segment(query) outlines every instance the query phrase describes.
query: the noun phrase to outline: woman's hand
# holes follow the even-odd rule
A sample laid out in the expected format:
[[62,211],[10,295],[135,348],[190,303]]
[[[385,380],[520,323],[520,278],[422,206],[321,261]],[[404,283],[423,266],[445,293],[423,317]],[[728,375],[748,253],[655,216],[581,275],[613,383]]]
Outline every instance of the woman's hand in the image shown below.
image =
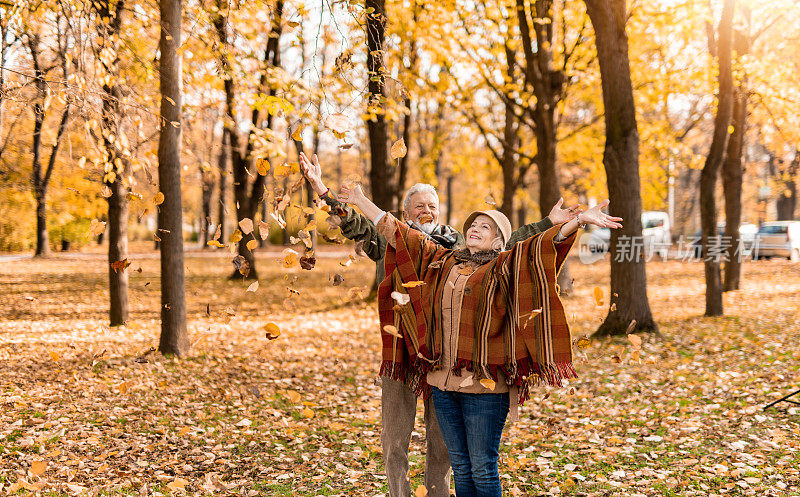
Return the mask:
[[359,207],[363,206],[364,200],[368,200],[359,184],[351,185],[347,185],[345,184],[341,186],[340,192],[338,195],[338,199],[343,202]]
[[553,207],[548,215],[548,217],[554,225],[566,222],[577,216],[580,211],[580,204],[576,204],[573,206],[563,210],[562,206],[564,201],[563,196]]
[[607,199],[591,208],[583,212],[579,213],[578,218],[579,223],[585,223],[594,225],[599,227],[610,228],[621,228],[623,219],[619,217],[611,216],[602,212],[602,209],[609,205],[610,201]]
[[320,196],[327,192],[327,188],[322,180],[321,166],[320,165],[316,154],[313,155],[313,163],[309,160],[305,154],[301,152],[299,155],[299,161],[303,173],[316,193]]

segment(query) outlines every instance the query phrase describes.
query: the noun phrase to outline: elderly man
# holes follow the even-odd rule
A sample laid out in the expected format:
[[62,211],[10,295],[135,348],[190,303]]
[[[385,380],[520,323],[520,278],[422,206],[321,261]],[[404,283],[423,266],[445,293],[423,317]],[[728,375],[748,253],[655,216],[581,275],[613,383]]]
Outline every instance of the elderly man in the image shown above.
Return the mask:
[[[417,398],[414,392],[401,381],[382,374],[382,429],[381,440],[390,497],[408,497],[411,493],[410,484],[407,477],[408,467],[408,450],[416,415]],[[346,238],[362,242],[365,254],[378,264],[378,279],[385,279],[383,260],[386,253],[386,241],[371,221],[339,201],[323,182],[321,167],[315,154],[312,162],[302,153],[300,163],[302,170],[315,192],[331,206],[333,213],[341,218],[340,228]],[[464,243],[464,236],[452,227],[438,224],[439,216],[439,199],[435,187],[418,182],[406,192],[403,202],[403,220],[412,227],[425,233],[435,242],[448,249]],[[446,447],[438,426],[432,401],[424,400],[424,419],[426,427],[426,442],[425,483],[430,497],[450,497],[450,463]],[[579,206],[562,209],[563,198],[550,212],[548,217],[539,222],[526,225],[515,231],[508,242],[509,247],[558,223],[565,222],[577,215]]]

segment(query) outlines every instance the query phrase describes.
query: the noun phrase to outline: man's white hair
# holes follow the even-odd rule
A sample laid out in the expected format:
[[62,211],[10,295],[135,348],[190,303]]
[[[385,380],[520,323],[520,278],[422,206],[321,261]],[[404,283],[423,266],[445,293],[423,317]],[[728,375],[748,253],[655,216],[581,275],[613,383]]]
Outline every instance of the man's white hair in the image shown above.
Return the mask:
[[436,198],[437,204],[439,201],[438,193],[433,185],[422,183],[417,183],[407,190],[404,197],[403,204],[403,210],[408,211],[412,196],[418,193],[430,193]]

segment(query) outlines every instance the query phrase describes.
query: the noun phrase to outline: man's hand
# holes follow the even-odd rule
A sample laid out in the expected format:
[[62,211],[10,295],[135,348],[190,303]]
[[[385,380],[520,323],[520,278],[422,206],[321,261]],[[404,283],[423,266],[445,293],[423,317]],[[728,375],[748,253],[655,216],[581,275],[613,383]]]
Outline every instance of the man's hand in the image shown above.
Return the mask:
[[580,204],[576,204],[573,206],[563,210],[562,206],[564,201],[563,196],[553,207],[548,215],[548,217],[554,225],[564,223],[574,218],[580,211]]
[[299,160],[302,171],[316,193],[321,196],[328,190],[322,180],[321,166],[320,165],[316,154],[313,155],[313,163],[309,160],[305,154],[301,152],[299,156]]

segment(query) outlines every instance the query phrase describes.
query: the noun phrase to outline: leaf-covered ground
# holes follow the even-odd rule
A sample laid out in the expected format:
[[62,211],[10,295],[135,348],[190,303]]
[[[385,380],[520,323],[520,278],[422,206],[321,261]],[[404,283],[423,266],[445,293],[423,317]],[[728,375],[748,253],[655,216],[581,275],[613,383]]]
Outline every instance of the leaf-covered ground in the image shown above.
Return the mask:
[[[376,496],[386,491],[380,445],[379,348],[375,303],[361,301],[359,295],[371,283],[372,264],[365,259],[348,264],[346,252],[321,255],[314,270],[282,269],[279,253],[259,257],[260,286],[255,292],[246,292],[249,282],[227,280],[231,257],[192,254],[186,261],[191,355],[181,360],[146,352],[158,342],[159,279],[157,258],[134,258],[130,270],[131,317],[128,327],[107,328],[106,264],[100,255],[0,263],[0,493],[129,495],[190,494]],[[725,318],[703,318],[702,264],[658,261],[648,264],[649,298],[663,336],[645,336],[638,352],[635,339],[591,339],[576,346],[579,378],[565,389],[539,389],[522,409],[520,422],[506,429],[502,444],[501,475],[508,495],[800,495],[800,408],[787,404],[763,412],[764,404],[800,387],[800,266],[777,260],[745,264],[742,290],[725,295]],[[595,288],[600,286],[607,307],[608,264],[572,264],[576,293],[565,299],[575,338],[590,334],[605,314],[595,300]],[[421,427],[412,439],[412,489],[422,482],[424,431]],[[281,330],[277,339],[267,341],[263,327],[274,322]],[[342,285],[332,285],[337,272],[345,277]]]

